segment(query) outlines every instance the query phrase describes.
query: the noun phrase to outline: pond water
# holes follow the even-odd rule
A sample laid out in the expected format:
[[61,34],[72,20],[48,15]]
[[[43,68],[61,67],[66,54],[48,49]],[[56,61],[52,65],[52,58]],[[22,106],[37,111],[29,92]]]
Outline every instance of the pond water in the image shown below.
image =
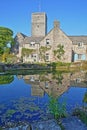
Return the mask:
[[73,109],[78,106],[80,107],[87,104],[84,102],[83,102],[85,94],[87,93],[86,73],[82,73],[81,72],[73,74],[67,73],[57,73],[53,74],[49,73],[22,75],[0,75],[0,126],[7,126],[5,127],[11,126],[17,124],[31,122],[39,120],[43,120],[48,119],[49,115],[49,111],[48,107],[49,101],[49,97],[50,95],[55,98],[58,98],[60,103],[66,103],[66,109],[68,113],[72,112]]

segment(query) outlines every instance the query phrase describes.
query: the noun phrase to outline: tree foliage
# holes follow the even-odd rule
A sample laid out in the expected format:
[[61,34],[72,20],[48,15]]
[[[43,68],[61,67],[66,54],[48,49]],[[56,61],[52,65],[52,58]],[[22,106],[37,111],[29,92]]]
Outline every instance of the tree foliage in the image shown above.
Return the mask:
[[28,56],[36,51],[33,49],[22,48],[22,56]]
[[49,47],[41,46],[39,50],[40,52],[40,58],[44,60],[45,62],[45,56],[47,51],[51,49],[51,47],[47,48]]
[[11,46],[11,48],[14,43],[13,35],[13,31],[11,29],[4,27],[0,27],[0,52],[1,56],[6,50],[7,52],[8,44],[12,45]]
[[54,50],[54,55],[57,56],[58,59],[60,60],[63,55],[64,55],[65,51],[64,50],[64,46],[60,44],[58,45],[56,50]]

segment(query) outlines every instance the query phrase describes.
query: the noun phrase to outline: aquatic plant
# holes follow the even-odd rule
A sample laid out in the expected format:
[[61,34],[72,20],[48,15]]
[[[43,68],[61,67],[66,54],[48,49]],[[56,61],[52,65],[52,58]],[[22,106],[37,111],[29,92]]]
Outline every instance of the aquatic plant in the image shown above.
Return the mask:
[[16,111],[12,109],[6,111],[6,115],[7,117],[11,117]]
[[1,128],[0,126],[0,130],[4,130]]
[[50,113],[53,114],[55,119],[59,119],[59,118],[67,116],[66,115],[66,104],[65,103],[61,104],[59,103],[58,98],[53,98],[55,97],[50,96],[49,107],[48,105]]

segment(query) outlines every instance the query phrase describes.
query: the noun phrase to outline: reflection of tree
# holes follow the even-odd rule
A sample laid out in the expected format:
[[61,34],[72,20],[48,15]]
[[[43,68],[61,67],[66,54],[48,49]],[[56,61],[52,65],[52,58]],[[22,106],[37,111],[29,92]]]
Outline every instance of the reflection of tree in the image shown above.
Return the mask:
[[56,79],[57,80],[57,84],[62,84],[63,77],[61,72],[56,72],[54,73],[53,74],[53,79]]
[[7,84],[11,83],[14,79],[14,76],[12,75],[4,75],[0,76],[0,84]]
[[40,81],[49,81],[49,78],[47,73],[42,73],[44,74],[38,74],[40,75],[39,78]]
[[83,100],[84,103],[87,103],[87,92],[86,90]]

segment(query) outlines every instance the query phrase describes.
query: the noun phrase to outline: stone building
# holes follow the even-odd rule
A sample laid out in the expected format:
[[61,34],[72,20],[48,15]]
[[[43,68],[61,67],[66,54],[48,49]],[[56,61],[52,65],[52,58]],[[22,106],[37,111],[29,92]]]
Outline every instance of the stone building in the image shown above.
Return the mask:
[[[23,35],[25,34],[19,33],[16,36],[16,42],[18,43],[19,47],[19,52],[17,55],[20,60],[22,57],[23,62],[28,62],[32,63],[39,62],[55,62],[59,61],[66,62],[75,62],[83,60],[87,60],[87,36],[69,36],[62,31],[60,27],[60,22],[58,21],[54,21],[53,27],[47,34],[47,18],[45,13],[34,13],[32,14],[31,27],[31,35],[30,37]],[[55,55],[54,51],[55,52],[57,52],[58,48],[60,52],[60,50],[61,46],[64,53],[62,55],[61,53],[61,58],[59,58],[56,56],[60,54]],[[60,48],[57,47],[59,47],[60,45]]]
[[73,52],[73,57],[72,58],[74,59],[72,59],[74,62],[84,60],[82,61],[87,60],[87,36],[68,36],[71,40],[72,41],[73,49],[72,48]]
[[47,21],[46,23],[47,19],[46,14],[44,13],[33,13],[32,16],[32,23],[31,21],[32,25],[31,24],[32,28],[31,31],[32,37],[36,37],[45,36],[47,33]]

